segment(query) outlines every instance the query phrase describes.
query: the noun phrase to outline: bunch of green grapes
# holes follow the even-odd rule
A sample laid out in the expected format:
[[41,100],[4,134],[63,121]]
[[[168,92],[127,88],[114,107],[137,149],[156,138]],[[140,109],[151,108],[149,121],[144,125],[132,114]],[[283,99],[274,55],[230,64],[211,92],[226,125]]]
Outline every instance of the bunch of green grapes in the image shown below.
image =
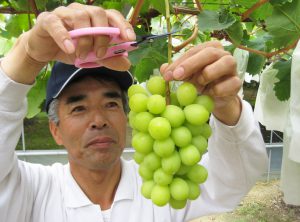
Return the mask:
[[203,95],[198,96],[197,90],[193,84],[185,82],[180,85],[175,92],[171,92],[171,104],[167,105],[165,97],[166,88],[166,84],[164,80],[161,76],[153,76],[146,83],[146,88],[137,84],[130,87],[128,91],[130,112],[129,115],[129,123],[133,130],[132,137],[132,146],[135,148],[134,159],[139,165],[139,173],[143,180],[143,184],[141,188],[141,192],[144,197],[152,200],[153,203],[159,206],[163,206],[169,203],[174,209],[182,209],[186,204],[187,200],[195,200],[201,193],[199,184],[203,183],[207,177],[207,171],[203,166],[199,164],[201,157],[207,150],[207,140],[211,133],[211,129],[207,122],[214,105],[210,97]]

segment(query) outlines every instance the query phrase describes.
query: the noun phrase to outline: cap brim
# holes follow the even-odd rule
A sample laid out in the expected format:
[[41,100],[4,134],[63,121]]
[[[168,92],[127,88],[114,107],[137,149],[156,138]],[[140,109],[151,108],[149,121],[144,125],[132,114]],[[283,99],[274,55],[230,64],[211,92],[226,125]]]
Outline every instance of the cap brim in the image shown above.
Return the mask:
[[53,98],[57,98],[60,94],[65,88],[71,82],[75,79],[82,77],[80,76],[91,75],[105,75],[110,77],[116,81],[119,85],[121,89],[127,91],[128,88],[133,84],[134,80],[132,74],[128,71],[118,71],[109,69],[105,67],[99,67],[95,68],[90,68],[86,69],[84,68],[80,68],[74,71],[64,83],[61,87],[57,93]]

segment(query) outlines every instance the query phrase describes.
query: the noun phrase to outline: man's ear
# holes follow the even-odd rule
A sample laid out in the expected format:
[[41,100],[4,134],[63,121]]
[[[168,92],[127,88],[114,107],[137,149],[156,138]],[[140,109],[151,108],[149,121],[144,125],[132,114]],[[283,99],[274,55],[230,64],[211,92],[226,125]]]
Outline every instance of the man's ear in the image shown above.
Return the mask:
[[58,145],[63,145],[63,143],[59,128],[58,124],[54,123],[53,121],[49,120],[49,128],[52,135],[54,139]]

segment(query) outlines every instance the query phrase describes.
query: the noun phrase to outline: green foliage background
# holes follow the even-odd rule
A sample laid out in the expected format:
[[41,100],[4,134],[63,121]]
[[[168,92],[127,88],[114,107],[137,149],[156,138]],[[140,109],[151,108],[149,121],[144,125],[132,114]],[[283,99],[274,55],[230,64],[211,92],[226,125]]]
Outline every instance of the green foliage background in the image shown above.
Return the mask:
[[[275,53],[272,57],[268,57],[254,50],[270,53],[285,48],[296,43],[300,35],[300,0],[270,0],[256,8],[247,18],[242,21],[242,15],[258,2],[258,0],[201,0],[203,10],[198,11],[192,0],[183,1],[173,0],[169,2],[171,7],[171,21],[173,29],[184,35],[176,38],[180,41],[184,41],[192,35],[192,28],[197,24],[199,28],[197,38],[192,41],[190,45],[213,39],[226,40],[232,42],[228,50],[232,50],[236,47],[244,46],[251,50],[247,70],[252,75],[259,74],[266,64],[275,63],[274,68],[279,70],[277,75],[278,81],[274,87],[277,97],[281,100],[289,99],[291,55],[293,47],[280,54]],[[0,0],[0,56],[4,56],[9,50],[18,36],[34,25],[36,15],[43,11],[50,11],[57,7],[75,2],[97,5],[106,8],[113,8],[119,10],[127,17],[138,0],[14,0]],[[158,68],[163,63],[167,62],[167,38],[153,43],[144,45],[129,54],[132,65],[131,71],[139,82],[147,80],[152,73],[154,68]],[[140,17],[135,28],[137,35],[166,32],[166,26],[164,18],[165,10],[164,0],[144,0],[143,6],[140,12]],[[32,117],[41,112],[45,95],[46,82],[51,68],[51,64],[42,71],[31,91],[28,95],[29,105],[28,118]],[[35,2],[36,9],[32,6]]]

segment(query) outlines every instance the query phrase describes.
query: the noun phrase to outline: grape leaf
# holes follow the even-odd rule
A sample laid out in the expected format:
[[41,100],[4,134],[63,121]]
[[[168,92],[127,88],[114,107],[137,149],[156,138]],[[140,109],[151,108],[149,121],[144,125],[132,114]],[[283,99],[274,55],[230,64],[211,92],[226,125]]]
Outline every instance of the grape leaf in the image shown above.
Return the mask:
[[8,39],[0,37],[0,55],[1,57],[5,55],[10,49],[13,45],[15,41],[13,40],[15,39]]
[[282,5],[288,2],[292,2],[294,0],[270,0],[270,3],[273,5]]
[[159,68],[158,67],[159,65],[153,60],[150,58],[143,58],[135,67],[134,71],[134,75],[137,79],[139,82],[143,82],[147,80],[153,73],[153,69]]
[[252,75],[259,74],[265,63],[265,57],[261,55],[258,55],[253,53],[249,53],[249,56],[247,68],[247,72]]
[[236,22],[227,29],[225,30],[226,32],[229,36],[232,41],[236,44],[240,44],[241,41],[243,37],[243,30],[242,25],[241,23],[237,21],[238,22]]
[[281,6],[274,6],[273,14],[266,19],[266,23],[269,34],[273,36],[273,42],[274,42],[273,46],[276,48],[281,48],[290,44],[294,42],[299,38],[300,34],[300,1],[294,1],[291,3],[287,3]]
[[257,21],[264,20],[270,16],[272,15],[273,10],[273,6],[269,3],[268,2],[264,4],[255,10],[250,16],[251,19]]
[[278,72],[276,75],[276,77],[279,81],[274,84],[274,89],[276,97],[281,101],[284,101],[289,99],[290,98],[290,94],[291,76],[291,58],[290,60],[284,61],[280,61],[275,64],[274,64],[273,68],[278,70]]
[[167,61],[167,46],[166,39],[157,39],[152,43],[145,43],[141,45],[140,45],[138,49],[133,51],[129,53],[129,58],[132,64],[132,65],[136,65],[144,58],[150,58],[157,61],[158,64],[162,64],[162,63]]
[[25,0],[12,0],[10,1],[11,5],[13,5],[14,8],[24,10],[28,10],[28,8],[29,4],[28,6],[29,1]]
[[198,22],[199,30],[203,31],[201,32],[207,31],[220,30],[228,28],[234,23],[235,23],[236,20],[230,13],[222,11],[222,12],[213,11],[203,10],[198,16]]
[[[47,79],[49,79],[44,76],[46,75],[39,75],[34,86],[33,87],[29,92],[27,96],[28,101],[28,105],[27,118],[31,118],[41,112],[41,106],[46,96],[46,91]],[[48,75],[49,77],[49,72]]]
[[[28,15],[24,14],[19,14],[21,15],[16,15],[8,18],[5,28],[10,37],[17,37],[25,31],[27,31],[29,28]],[[32,17],[31,18],[32,20]]]
[[115,9],[119,11],[121,11],[123,6],[124,5],[120,2],[104,1],[102,6],[107,9]]
[[166,13],[165,2],[160,0],[151,0],[151,4],[153,7],[154,8],[160,12],[161,14],[165,15]]

